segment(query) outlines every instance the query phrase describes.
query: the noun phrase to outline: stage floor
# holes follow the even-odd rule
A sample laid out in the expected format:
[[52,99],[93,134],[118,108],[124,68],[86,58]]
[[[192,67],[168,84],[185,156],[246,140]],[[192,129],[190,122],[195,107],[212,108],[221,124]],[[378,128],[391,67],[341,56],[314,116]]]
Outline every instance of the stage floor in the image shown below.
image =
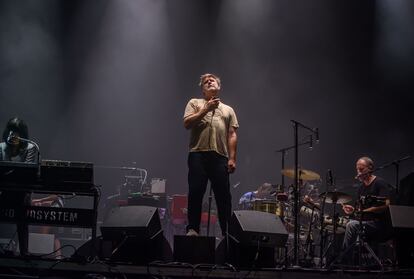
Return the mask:
[[359,278],[363,279],[367,278],[414,278],[414,270],[410,269],[388,270],[381,271],[377,270],[359,270],[343,268],[337,268],[329,270],[323,269],[312,269],[287,267],[285,268],[237,269],[231,266],[207,265],[202,264],[196,265],[192,265],[184,263],[152,263],[148,265],[136,265],[116,264],[97,260],[89,263],[82,263],[65,260],[50,260],[14,258],[3,258],[0,258],[0,278],[233,278],[256,278],[271,279],[280,278],[299,279],[316,278],[320,279],[329,278]]

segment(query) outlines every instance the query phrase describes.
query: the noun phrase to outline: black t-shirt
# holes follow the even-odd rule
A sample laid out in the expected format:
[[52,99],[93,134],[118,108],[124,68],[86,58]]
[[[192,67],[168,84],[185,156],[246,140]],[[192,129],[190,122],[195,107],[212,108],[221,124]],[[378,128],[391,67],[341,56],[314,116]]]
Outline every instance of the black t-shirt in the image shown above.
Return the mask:
[[[359,201],[365,201],[361,205],[363,209],[377,206],[384,205],[385,201],[384,197],[385,198],[389,199],[392,204],[395,198],[394,190],[393,190],[392,186],[383,179],[377,176],[369,186],[365,186],[362,182],[358,190]],[[376,214],[381,221],[385,221],[388,223],[389,214],[388,210],[381,213]]]
[[392,199],[392,187],[383,179],[379,177],[376,177],[370,185],[366,186],[362,184],[360,186],[358,190],[358,195],[359,197],[364,196],[370,196],[385,197],[389,199]]

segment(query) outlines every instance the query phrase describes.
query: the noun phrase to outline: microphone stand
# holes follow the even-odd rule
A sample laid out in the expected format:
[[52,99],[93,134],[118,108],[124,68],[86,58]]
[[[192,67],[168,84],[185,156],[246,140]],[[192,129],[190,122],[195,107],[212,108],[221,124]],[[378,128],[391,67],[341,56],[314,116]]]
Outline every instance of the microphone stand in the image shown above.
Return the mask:
[[380,170],[387,168],[391,166],[395,166],[395,184],[396,194],[398,194],[399,188],[399,167],[400,163],[411,158],[411,156],[409,155],[398,159],[397,159],[378,167],[373,170],[372,173],[374,173]]
[[39,145],[35,142],[29,139],[18,137],[16,137],[18,140],[32,144],[36,148],[37,152],[37,163],[38,167],[37,174],[37,178],[40,179],[41,175],[41,155]]
[[[320,225],[320,256],[319,254],[320,260],[320,268],[323,268],[324,262],[323,264],[324,247],[327,234],[325,231],[324,222],[325,224],[324,219],[326,200],[326,195],[324,195],[322,202],[321,210],[320,215],[320,221],[319,219]],[[327,185],[327,191],[325,192],[328,192],[328,187]]]
[[210,228],[211,209],[212,199],[212,191],[211,182],[210,185],[208,200],[208,208],[207,225],[207,230],[206,235],[209,236]]
[[[298,173],[299,169],[298,150],[299,144],[298,137],[299,127],[308,130],[314,134],[315,134],[315,140],[319,142],[319,132],[318,128],[312,128],[308,127],[297,121],[291,120],[293,124],[294,128],[294,157],[295,163],[294,172],[295,176],[294,181],[295,179],[294,188],[294,246],[294,257],[293,261],[295,266],[299,266],[298,252],[299,244],[299,216],[298,212],[299,202],[299,175]],[[312,137],[310,139],[312,144]]]
[[[297,146],[293,145],[274,151],[280,153],[281,153],[281,165],[282,171],[285,167],[285,158],[289,150],[293,149]],[[311,147],[313,142],[313,138],[311,138],[307,140],[298,144],[298,146],[309,145],[307,146]],[[281,177],[281,181],[282,189],[284,189],[285,185],[285,177],[282,173]]]
[[[281,169],[283,170],[285,167],[285,158],[287,154],[288,151],[294,149],[296,150],[299,146],[308,145],[311,149],[313,145],[313,137],[305,137],[305,139],[308,138],[308,139],[296,145],[296,133],[295,135],[295,144],[275,151],[276,152],[281,153]],[[297,236],[298,233],[296,231],[297,224],[296,220],[297,216],[298,206],[297,204],[294,209],[295,222],[294,224],[295,230],[294,228],[294,262],[298,261],[297,260],[298,250],[298,240],[295,236]],[[282,173],[281,176],[281,183],[283,191],[284,191],[285,187],[285,177]],[[316,144],[319,140],[319,137],[315,137]],[[296,192],[296,189],[293,189],[294,193]],[[295,169],[295,174],[296,172],[296,167]],[[296,200],[296,197],[293,198]]]

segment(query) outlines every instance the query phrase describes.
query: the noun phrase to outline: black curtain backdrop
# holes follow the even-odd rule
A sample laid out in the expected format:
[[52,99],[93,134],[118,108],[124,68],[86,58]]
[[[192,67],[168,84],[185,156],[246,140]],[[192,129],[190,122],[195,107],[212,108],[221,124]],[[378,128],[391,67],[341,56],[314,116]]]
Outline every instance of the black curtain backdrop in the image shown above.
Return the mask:
[[[292,119],[320,129],[320,143],[311,151],[306,147],[300,148],[300,166],[318,172],[324,180],[327,169],[333,169],[339,190],[351,193],[356,159],[364,154],[372,157],[378,165],[413,153],[414,133],[412,129],[414,38],[414,4],[410,1],[276,1],[272,0],[218,1],[169,0],[43,1],[3,1],[0,6],[0,122],[5,124],[10,117],[19,116],[28,122],[31,138],[40,144],[43,158],[92,162],[99,166],[137,166],[148,170],[148,178],[166,178],[168,194],[186,193],[188,131],[183,128],[182,118],[185,105],[190,98],[202,96],[198,86],[199,74],[212,71],[222,78],[221,100],[234,108],[240,121],[237,170],[232,177],[234,204],[244,192],[254,189],[263,182],[280,183],[281,157],[275,150],[294,144]],[[126,173],[122,171],[95,168],[95,181],[102,186],[104,198],[116,192]],[[401,164],[401,177],[412,171],[414,164],[412,159]],[[394,183],[394,168],[389,168],[377,174]],[[293,151],[286,156],[286,165],[293,168]],[[323,192],[326,186],[323,180],[317,184]],[[309,134],[301,129],[300,138],[304,138]]]

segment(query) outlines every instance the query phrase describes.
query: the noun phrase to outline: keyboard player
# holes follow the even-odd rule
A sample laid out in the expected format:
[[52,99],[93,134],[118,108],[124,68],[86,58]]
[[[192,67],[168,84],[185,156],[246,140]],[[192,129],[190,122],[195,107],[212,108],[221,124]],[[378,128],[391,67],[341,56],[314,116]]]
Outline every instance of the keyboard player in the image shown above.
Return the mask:
[[[0,161],[7,161],[31,163],[37,163],[37,153],[34,145],[30,144],[30,143],[19,140],[19,138],[23,138],[28,139],[29,137],[28,128],[25,122],[21,119],[14,117],[8,121],[2,135],[3,142],[0,143]],[[8,206],[13,207],[19,206],[21,208],[29,203],[30,197],[26,193],[20,192],[2,192],[0,196],[0,203],[7,208]],[[19,242],[20,252],[22,254],[27,254],[28,244],[28,226],[20,221],[17,225]]]
[[[20,139],[29,139],[28,126],[22,119],[15,117],[8,121],[2,135],[2,141],[0,144],[0,161],[29,163],[38,164],[38,151],[34,145],[26,141]],[[0,204],[6,208],[22,208],[30,204],[34,205],[45,206],[63,203],[56,195],[50,195],[46,197],[41,197],[31,200],[29,195],[23,192],[15,191],[3,191],[0,195]],[[17,229],[19,242],[20,252],[23,255],[28,253],[28,226],[23,221],[17,223]],[[45,227],[42,231],[46,233],[48,232],[48,227]],[[20,212],[21,216],[20,220],[23,220],[23,216],[24,212]],[[55,246],[60,246],[59,243],[55,243]],[[8,225],[0,224],[3,227]]]

